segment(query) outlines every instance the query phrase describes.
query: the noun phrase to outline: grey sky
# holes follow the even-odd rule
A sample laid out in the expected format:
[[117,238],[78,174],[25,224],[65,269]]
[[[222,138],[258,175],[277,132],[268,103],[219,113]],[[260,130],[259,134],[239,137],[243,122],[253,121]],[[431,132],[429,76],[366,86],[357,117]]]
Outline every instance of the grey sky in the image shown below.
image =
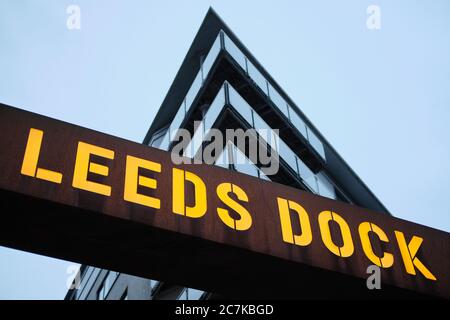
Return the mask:
[[[139,142],[144,136],[174,77],[210,4],[369,187],[395,216],[450,232],[450,213],[445,201],[450,194],[450,129],[447,123],[450,119],[450,2],[446,0],[422,1],[395,0],[293,1],[147,1],[75,0],[67,1],[1,0],[0,8],[0,102]],[[66,291],[66,268],[70,263],[0,247],[0,298],[63,298]],[[66,28],[66,8],[70,3],[81,7],[81,31],[71,31]],[[366,25],[366,9],[371,3],[381,7],[381,30],[367,30]]]

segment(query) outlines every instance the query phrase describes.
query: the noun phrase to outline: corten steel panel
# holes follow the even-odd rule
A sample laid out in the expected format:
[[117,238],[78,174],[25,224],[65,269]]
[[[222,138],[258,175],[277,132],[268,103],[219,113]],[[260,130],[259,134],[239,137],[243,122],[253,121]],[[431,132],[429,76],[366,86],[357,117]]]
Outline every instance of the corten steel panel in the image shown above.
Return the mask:
[[[208,165],[191,165],[177,166],[201,176],[207,187],[207,212],[202,218],[194,219],[172,213],[172,164],[169,153],[98,132],[0,104],[0,215],[0,244],[11,247],[146,277],[221,293],[226,297],[285,298],[331,297],[344,298],[396,298],[450,297],[450,237],[448,233],[305,192],[289,187]],[[115,151],[114,160],[101,161],[98,157],[91,159],[109,166],[109,176],[100,178],[96,175],[89,175],[91,179],[113,187],[111,197],[73,188],[72,183],[77,147],[79,140]],[[150,193],[161,200],[161,209],[154,209],[123,200],[126,155],[138,157],[163,164],[161,173],[142,172],[142,174],[157,179],[158,187]],[[383,290],[370,290],[366,289],[367,268],[371,263],[364,254],[359,237],[358,226],[363,221],[373,222],[386,232],[390,242],[382,246],[384,251],[391,252],[395,259],[393,267],[381,271]],[[249,202],[243,204],[252,215],[252,227],[246,231],[236,231],[227,227],[218,217],[216,207],[225,207],[216,195],[216,186],[224,181],[239,185],[248,194]],[[302,247],[283,242],[277,204],[277,196],[298,202],[309,214],[313,236],[312,244]],[[352,256],[344,258],[333,255],[325,246],[321,238],[317,217],[322,210],[330,210],[340,214],[349,224],[355,249]],[[58,184],[22,175],[21,168],[30,128],[44,130],[44,136],[38,166],[63,173],[62,183]],[[416,276],[406,274],[393,230],[404,231],[407,242],[415,235],[424,238],[418,256],[437,278],[437,282],[428,280],[418,270]],[[374,240],[374,252],[381,252],[381,245]],[[188,192],[187,199],[193,201],[192,192]]]

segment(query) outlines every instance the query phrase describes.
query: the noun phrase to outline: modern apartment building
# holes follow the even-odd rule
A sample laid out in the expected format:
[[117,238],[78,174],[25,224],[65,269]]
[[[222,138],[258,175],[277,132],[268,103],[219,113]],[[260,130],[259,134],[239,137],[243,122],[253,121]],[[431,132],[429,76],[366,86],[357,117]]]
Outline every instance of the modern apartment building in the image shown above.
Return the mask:
[[[144,144],[171,152],[177,140],[177,129],[182,128],[188,130],[193,138],[184,156],[193,157],[207,145],[210,129],[215,128],[223,132],[227,129],[257,129],[254,137],[261,145],[265,145],[269,154],[279,154],[279,168],[276,174],[264,174],[266,165],[260,161],[250,161],[248,145],[240,145],[233,140],[223,140],[224,150],[215,156],[215,164],[253,176],[287,185],[319,195],[389,214],[384,206],[346,163],[264,68],[211,8],[203,22],[144,140]],[[66,298],[71,300],[98,299],[212,299],[220,297],[216,294],[155,280],[145,279],[89,266],[82,266],[80,270],[80,287],[68,292]],[[267,134],[260,134],[263,128]],[[196,121],[201,126],[193,126]]]

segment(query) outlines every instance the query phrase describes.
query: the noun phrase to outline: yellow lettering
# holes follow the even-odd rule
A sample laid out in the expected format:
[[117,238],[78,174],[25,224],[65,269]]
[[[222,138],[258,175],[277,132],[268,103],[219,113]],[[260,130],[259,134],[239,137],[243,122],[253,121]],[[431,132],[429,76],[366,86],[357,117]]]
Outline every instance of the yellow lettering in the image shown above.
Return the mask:
[[[348,225],[344,219],[338,214],[334,212],[328,211],[323,211],[319,214],[318,218],[322,240],[326,247],[334,254],[338,256],[344,257],[348,257],[352,255],[354,251],[354,247],[350,230]],[[339,247],[333,242],[329,225],[329,221],[334,221],[339,225],[343,241],[343,246]]]
[[91,154],[110,159],[114,159],[114,151],[93,145],[82,142],[79,142],[77,152],[74,171],[73,181],[72,185],[76,188],[100,194],[107,196],[111,196],[111,188],[110,186],[90,181],[87,178],[89,172],[104,176],[109,175],[109,168],[103,165],[90,162],[90,156]]
[[394,256],[389,253],[383,252],[383,257],[379,257],[374,253],[372,245],[369,238],[369,232],[374,232],[382,242],[389,242],[388,238],[384,231],[381,228],[374,224],[369,222],[362,222],[358,229],[363,249],[364,252],[368,259],[379,267],[388,268],[392,266],[394,262]]
[[157,181],[154,179],[142,176],[139,175],[139,168],[143,168],[155,172],[161,172],[161,164],[147,160],[127,155],[126,162],[125,184],[124,191],[124,199],[127,201],[158,209],[160,208],[160,199],[138,193],[138,186],[143,186],[150,189],[157,189]]
[[[304,208],[299,204],[293,201],[290,201],[279,197],[277,198],[280,218],[282,233],[283,241],[301,246],[305,246],[309,245],[312,241],[312,234],[311,227],[308,214]],[[294,235],[293,233],[292,224],[290,216],[290,210],[294,210],[297,214],[299,218],[302,234],[300,235]]]
[[44,131],[32,128],[31,127],[29,134],[21,170],[21,174],[45,180],[59,184],[62,182],[62,175],[61,173],[41,168],[38,168],[38,163],[43,136]]
[[436,281],[436,278],[425,266],[416,256],[416,255],[423,240],[424,239],[417,236],[413,236],[413,237],[407,245],[405,237],[403,233],[395,230],[395,234],[399,247],[401,253],[405,268],[407,273],[412,275],[416,275],[416,272],[414,266],[428,279]]
[[[207,201],[206,186],[200,177],[191,172],[175,168],[173,168],[173,212],[177,214],[184,215],[188,217],[195,218],[201,218],[206,213],[207,207]],[[190,182],[194,185],[195,193],[195,205],[191,207],[186,206],[185,199],[185,180]]]
[[237,199],[244,202],[248,202],[248,197],[244,190],[238,186],[230,183],[220,183],[217,188],[217,194],[221,201],[236,212],[240,217],[239,219],[233,219],[230,215],[229,210],[222,208],[217,208],[217,212],[219,217],[227,226],[231,228],[239,231],[243,231],[247,230],[251,227],[252,223],[252,218],[250,214],[241,204],[230,198],[229,193],[234,193],[237,197]]

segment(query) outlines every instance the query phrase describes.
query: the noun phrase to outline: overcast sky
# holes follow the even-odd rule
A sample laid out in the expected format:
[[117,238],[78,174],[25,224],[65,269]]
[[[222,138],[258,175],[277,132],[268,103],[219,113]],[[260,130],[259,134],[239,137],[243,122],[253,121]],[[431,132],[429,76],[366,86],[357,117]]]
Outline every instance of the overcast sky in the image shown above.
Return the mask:
[[[0,102],[132,140],[141,142],[161,103],[209,7],[213,7],[254,55],[377,196],[395,216],[450,232],[450,215],[447,201],[450,194],[450,86],[450,0],[418,1],[399,0],[305,1],[237,1],[144,1],[78,0],[64,1],[42,0],[0,0]],[[66,293],[67,269],[72,263],[0,247],[0,299],[62,299]],[[73,3],[81,8],[81,30],[70,30],[66,27],[67,7]],[[377,5],[381,10],[381,30],[368,30],[366,23],[368,16],[366,10],[369,5]]]

